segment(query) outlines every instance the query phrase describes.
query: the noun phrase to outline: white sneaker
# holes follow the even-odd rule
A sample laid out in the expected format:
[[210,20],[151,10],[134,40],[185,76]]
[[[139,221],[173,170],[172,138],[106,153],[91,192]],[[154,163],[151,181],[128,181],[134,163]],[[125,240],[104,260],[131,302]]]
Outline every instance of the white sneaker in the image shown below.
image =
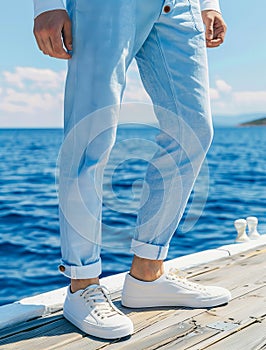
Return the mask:
[[108,339],[113,339],[127,336],[133,333],[133,322],[117,308],[112,302],[108,291],[105,287],[95,284],[87,287],[86,289],[71,293],[69,286],[63,309],[63,316],[69,321],[84,332],[93,336]]
[[179,306],[195,308],[199,308],[212,307],[228,303],[231,298],[231,293],[226,289],[221,287],[209,286],[205,287],[189,281],[185,278],[178,275],[178,270],[170,270],[168,274],[165,274],[156,280],[151,282],[146,282],[138,280],[128,274],[126,276],[122,293],[122,305],[127,307],[134,308],[169,306]]

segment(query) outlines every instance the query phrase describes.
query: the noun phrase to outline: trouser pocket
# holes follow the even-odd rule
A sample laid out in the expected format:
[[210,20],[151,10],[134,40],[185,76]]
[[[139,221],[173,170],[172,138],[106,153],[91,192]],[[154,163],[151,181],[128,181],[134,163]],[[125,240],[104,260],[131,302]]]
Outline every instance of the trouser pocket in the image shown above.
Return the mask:
[[204,25],[202,19],[200,5],[199,0],[187,0],[188,2],[189,10],[191,14],[193,23],[194,23],[195,29],[200,32],[200,33],[204,31]]

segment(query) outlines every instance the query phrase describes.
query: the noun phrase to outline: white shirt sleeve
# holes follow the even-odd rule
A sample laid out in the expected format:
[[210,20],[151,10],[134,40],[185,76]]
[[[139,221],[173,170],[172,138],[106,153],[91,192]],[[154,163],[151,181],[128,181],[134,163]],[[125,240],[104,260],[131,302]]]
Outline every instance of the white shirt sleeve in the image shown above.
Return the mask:
[[219,0],[200,0],[201,10],[201,11],[206,10],[214,10],[221,13],[219,2]]
[[34,6],[34,18],[35,18],[42,13],[47,11],[59,9],[65,9],[65,6],[63,0],[33,0]]
[[[34,4],[34,18],[35,18],[40,14],[47,11],[58,9],[65,9],[65,6],[63,0],[33,0]],[[219,12],[221,12],[219,4],[219,0],[200,0],[201,10],[215,10]]]

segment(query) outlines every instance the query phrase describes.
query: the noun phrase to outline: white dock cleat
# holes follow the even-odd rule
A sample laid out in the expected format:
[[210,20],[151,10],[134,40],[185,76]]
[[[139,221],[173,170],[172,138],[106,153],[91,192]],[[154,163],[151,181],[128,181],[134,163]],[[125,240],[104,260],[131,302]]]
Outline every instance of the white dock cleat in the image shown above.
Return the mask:
[[261,237],[257,230],[258,222],[258,218],[256,217],[250,217],[246,218],[246,219],[248,227],[248,236],[251,240],[255,240],[260,238]]
[[234,225],[237,231],[237,236],[235,241],[240,243],[241,242],[245,242],[250,241],[250,239],[247,235],[246,233],[247,221],[244,219],[238,219],[234,221]]

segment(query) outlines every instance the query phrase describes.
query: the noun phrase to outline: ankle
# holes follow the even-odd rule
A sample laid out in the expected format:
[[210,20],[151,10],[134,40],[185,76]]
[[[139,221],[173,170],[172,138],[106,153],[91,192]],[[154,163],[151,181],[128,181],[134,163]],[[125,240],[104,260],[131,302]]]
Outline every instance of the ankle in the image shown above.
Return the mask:
[[96,284],[100,284],[99,279],[97,276],[96,278],[84,279],[71,279],[71,286],[70,288],[72,293],[74,293],[79,290],[83,290],[84,289],[90,285]]
[[139,280],[144,281],[150,282],[155,280],[162,276],[163,272],[164,274],[164,269],[163,260],[153,260],[149,259],[141,258],[137,256],[134,256],[132,264],[130,271],[130,275]]

